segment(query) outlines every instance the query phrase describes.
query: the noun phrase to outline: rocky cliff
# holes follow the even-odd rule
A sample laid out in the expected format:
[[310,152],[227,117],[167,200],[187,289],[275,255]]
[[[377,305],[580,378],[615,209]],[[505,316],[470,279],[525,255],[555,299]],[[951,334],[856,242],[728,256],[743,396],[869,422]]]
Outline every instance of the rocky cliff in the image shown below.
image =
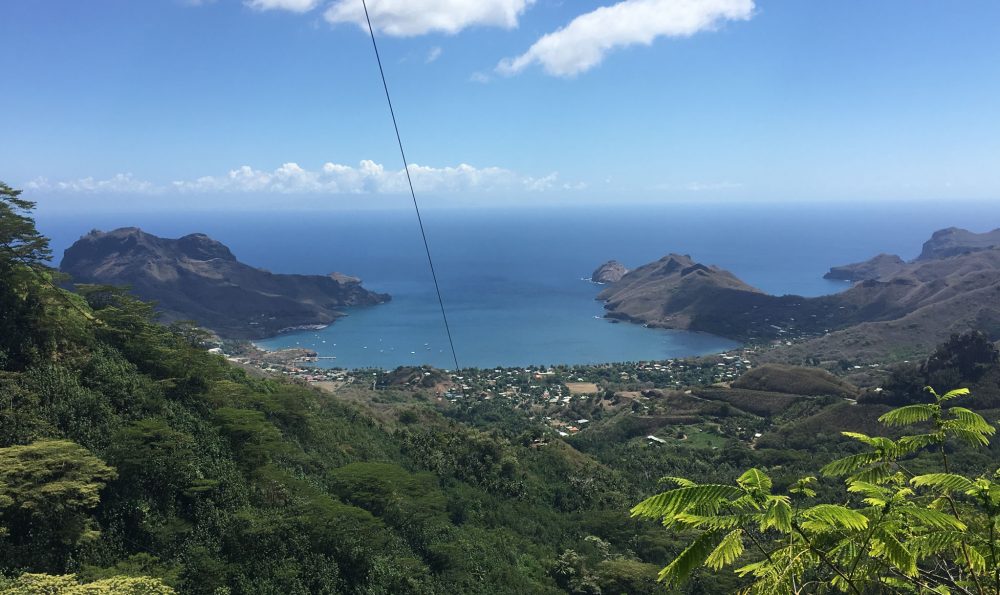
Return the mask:
[[976,233],[960,228],[952,227],[936,231],[932,236],[923,246],[922,251],[917,260],[930,260],[944,258],[971,252],[1000,248],[1000,228],[992,231],[983,233]]

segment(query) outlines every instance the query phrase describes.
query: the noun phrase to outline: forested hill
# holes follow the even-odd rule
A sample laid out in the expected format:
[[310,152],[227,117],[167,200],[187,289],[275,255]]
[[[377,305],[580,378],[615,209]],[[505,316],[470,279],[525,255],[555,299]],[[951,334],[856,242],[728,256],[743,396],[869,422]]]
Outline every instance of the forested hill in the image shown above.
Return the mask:
[[[196,329],[156,324],[151,306],[107,287],[81,287],[78,294],[62,290],[58,273],[44,266],[49,250],[30,217],[32,205],[7,186],[0,188],[0,593],[69,593],[80,582],[97,592],[272,593],[559,593],[582,581],[610,592],[652,592],[657,570],[677,543],[653,524],[628,520],[628,506],[643,494],[624,481],[621,474],[560,442],[539,447],[528,430],[520,441],[506,431],[481,431],[443,416],[428,406],[375,415],[307,387],[251,376],[206,352]],[[424,399],[428,396],[380,391],[375,399]]]
[[[691,477],[719,493],[753,466],[776,492],[793,488],[825,462],[859,452],[839,431],[890,435],[874,421],[892,406],[920,404],[922,385],[970,386],[975,397],[963,402],[997,419],[1000,403],[1000,355],[982,334],[954,337],[927,361],[883,372],[882,386],[862,390],[815,368],[765,365],[730,384],[709,384],[721,361],[646,362],[625,372],[614,364],[528,373],[529,381],[562,392],[585,375],[599,390],[565,404],[517,402],[477,390],[449,400],[422,383],[435,373],[400,370],[387,375],[377,391],[350,384],[330,393],[290,382],[251,375],[205,350],[201,330],[157,324],[152,307],[114,288],[84,285],[69,293],[59,273],[47,267],[48,245],[30,219],[32,204],[0,183],[0,595],[159,594],[288,594],[517,593],[635,594],[664,592],[657,572],[679,559],[688,580],[673,591],[691,594],[736,593],[753,579],[718,569],[727,564],[761,563],[759,553],[729,556],[725,564],[700,569],[688,546],[697,531],[667,531],[660,521],[630,518],[629,508],[664,489],[660,477]],[[994,473],[997,451],[947,445],[951,473]],[[808,487],[824,502],[858,500],[840,483],[821,480]],[[515,370],[460,371],[468,382],[489,386],[485,373],[515,374]],[[559,416],[578,420],[579,433],[556,432],[550,424]],[[837,583],[834,572],[817,565],[804,580]],[[865,558],[883,542],[861,538],[859,551]],[[748,535],[775,540],[775,533],[750,529]],[[924,457],[906,463],[925,470]],[[996,556],[981,558],[999,569]],[[663,512],[647,506],[644,517]]]

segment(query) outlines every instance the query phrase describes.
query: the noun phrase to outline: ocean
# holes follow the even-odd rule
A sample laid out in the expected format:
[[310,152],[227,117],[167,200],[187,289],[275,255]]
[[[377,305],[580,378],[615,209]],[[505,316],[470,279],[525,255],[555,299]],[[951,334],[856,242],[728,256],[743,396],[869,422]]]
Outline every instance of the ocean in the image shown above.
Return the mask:
[[[718,202],[645,205],[425,209],[424,220],[461,366],[483,367],[590,363],[663,359],[720,352],[737,345],[729,340],[700,333],[659,330],[602,319],[602,305],[594,299],[601,287],[586,280],[596,267],[612,257],[633,268],[672,252],[689,254],[697,261],[723,267],[747,282],[770,293],[815,296],[844,290],[848,284],[822,279],[829,267],[864,260],[884,251],[912,259],[934,230],[953,225],[981,232],[999,226],[1000,206],[994,203],[867,203],[859,201],[839,204],[785,203],[734,204]],[[324,330],[292,332],[256,343],[265,348],[305,347],[327,357],[319,365],[349,368],[426,364],[454,368],[415,216],[411,210],[168,213],[147,211],[81,214],[42,208],[37,215],[38,228],[51,238],[57,261],[66,247],[89,230],[133,226],[169,238],[200,231],[226,244],[241,261],[279,273],[324,274],[337,271],[363,278],[365,287],[393,295],[391,304],[346,310],[347,316]]]

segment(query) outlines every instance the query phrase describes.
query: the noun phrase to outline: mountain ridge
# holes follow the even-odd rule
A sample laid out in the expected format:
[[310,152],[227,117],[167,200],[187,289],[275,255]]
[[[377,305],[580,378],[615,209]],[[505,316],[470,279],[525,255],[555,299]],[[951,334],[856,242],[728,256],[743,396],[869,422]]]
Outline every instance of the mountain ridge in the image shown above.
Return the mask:
[[126,285],[140,298],[155,301],[164,321],[190,319],[226,337],[252,339],[273,336],[288,328],[309,325],[328,325],[344,315],[342,308],[383,303],[391,299],[389,295],[372,292],[362,287],[360,279],[339,273],[324,276],[278,274],[241,263],[228,247],[204,234],[194,233],[175,239],[161,238],[133,226],[105,232],[94,230],[82,237],[65,251],[60,269],[71,276],[75,283]]

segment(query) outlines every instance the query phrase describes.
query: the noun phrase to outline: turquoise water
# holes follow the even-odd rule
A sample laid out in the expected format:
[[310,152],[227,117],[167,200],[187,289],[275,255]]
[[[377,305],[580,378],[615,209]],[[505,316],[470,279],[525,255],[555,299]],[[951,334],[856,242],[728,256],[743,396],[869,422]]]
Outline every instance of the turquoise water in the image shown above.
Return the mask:
[[[847,285],[821,279],[830,266],[863,260],[879,252],[894,252],[911,259],[934,230],[954,224],[982,232],[1000,224],[1000,206],[991,203],[949,204],[730,205],[718,204],[629,207],[426,210],[425,221],[461,365],[478,367],[542,364],[648,360],[718,352],[735,346],[731,341],[702,334],[657,330],[601,320],[602,307],[594,298],[600,287],[584,280],[599,263],[614,258],[634,267],[673,252],[687,253],[700,262],[719,265],[766,292],[812,296],[843,290]],[[37,217],[40,229],[51,237],[57,254],[89,229],[136,225],[158,235],[173,237],[201,231],[227,244],[242,261],[277,272],[320,274],[339,271],[362,277],[367,288],[392,294],[394,301],[385,305],[348,311],[348,317],[321,331],[296,332],[257,342],[267,348],[308,347],[330,358],[322,364],[339,367],[386,367],[422,363],[453,367],[419,233],[412,211],[337,211],[326,213],[123,213],[68,216],[42,209]]]

